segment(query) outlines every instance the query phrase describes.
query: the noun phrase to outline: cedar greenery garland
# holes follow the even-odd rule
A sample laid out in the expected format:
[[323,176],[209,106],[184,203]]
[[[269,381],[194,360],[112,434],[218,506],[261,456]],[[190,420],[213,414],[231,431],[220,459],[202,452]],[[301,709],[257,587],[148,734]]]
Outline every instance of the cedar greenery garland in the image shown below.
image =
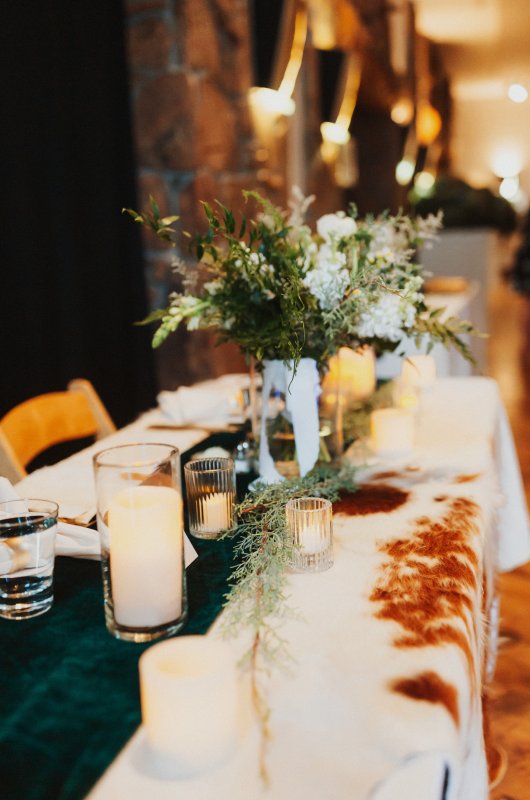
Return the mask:
[[250,671],[252,701],[259,722],[261,736],[260,773],[265,783],[268,782],[266,759],[267,745],[270,738],[269,721],[270,713],[262,683],[274,665],[287,670],[293,658],[278,629],[284,619],[301,618],[297,611],[289,607],[286,593],[288,568],[295,547],[287,529],[285,507],[287,500],[309,496],[326,498],[333,502],[339,498],[339,491],[355,491],[354,471],[350,466],[334,467],[326,465],[317,467],[304,477],[261,486],[254,492],[248,494],[236,510],[239,523],[229,535],[239,537],[235,548],[237,562],[230,579],[231,588],[226,596],[224,610],[223,631],[225,635],[234,636],[247,629],[252,630],[252,644],[241,661]]

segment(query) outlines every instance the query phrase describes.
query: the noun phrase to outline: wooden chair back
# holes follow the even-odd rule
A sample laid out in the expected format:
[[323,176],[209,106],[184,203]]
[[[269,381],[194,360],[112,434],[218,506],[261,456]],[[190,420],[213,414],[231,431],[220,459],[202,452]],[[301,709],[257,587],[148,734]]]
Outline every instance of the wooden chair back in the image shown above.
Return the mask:
[[9,411],[0,421],[0,474],[15,483],[27,475],[26,466],[38,455],[53,446],[60,443],[93,436],[99,439],[115,431],[116,427],[91,383],[84,379],[75,379],[69,383],[66,391],[42,394],[21,403]]

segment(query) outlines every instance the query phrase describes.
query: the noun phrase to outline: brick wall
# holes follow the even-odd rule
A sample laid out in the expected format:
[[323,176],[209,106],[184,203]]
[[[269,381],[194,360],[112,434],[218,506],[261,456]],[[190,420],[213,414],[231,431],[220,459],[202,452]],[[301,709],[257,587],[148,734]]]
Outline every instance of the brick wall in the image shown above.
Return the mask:
[[[205,224],[199,201],[217,199],[235,209],[241,204],[241,189],[258,186],[253,140],[245,95],[252,82],[248,6],[247,0],[127,0],[128,38],[140,205],[145,208],[150,194],[155,197],[164,214],[179,214],[181,228],[193,232]],[[157,353],[159,385],[166,388],[245,367],[236,350],[227,346],[214,349],[211,334],[182,332],[171,337]],[[180,286],[169,268],[170,253],[155,236],[145,232],[144,243],[149,299],[152,307],[164,305],[169,291]],[[183,242],[179,254],[193,261]]]

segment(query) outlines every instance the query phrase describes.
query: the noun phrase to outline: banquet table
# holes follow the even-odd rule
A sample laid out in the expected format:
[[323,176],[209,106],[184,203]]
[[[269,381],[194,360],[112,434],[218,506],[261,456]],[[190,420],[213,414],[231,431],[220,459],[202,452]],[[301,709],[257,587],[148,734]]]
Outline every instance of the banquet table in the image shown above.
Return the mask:
[[[530,559],[530,540],[527,511],[511,434],[495,382],[486,378],[444,378],[421,397],[416,448],[405,458],[384,460],[366,452],[359,462],[359,491],[343,497],[334,507],[334,564],[326,573],[289,575],[289,605],[300,613],[282,622],[281,631],[294,661],[289,671],[274,669],[263,679],[270,715],[271,738],[267,750],[268,788],[258,775],[259,729],[250,704],[247,673],[240,672],[241,732],[239,746],[223,766],[194,778],[162,778],[149,765],[139,713],[137,661],[145,646],[115,641],[105,632],[97,562],[70,558],[58,558],[56,603],[49,615],[19,623],[0,620],[0,641],[9,685],[0,732],[5,798],[89,798],[93,800],[185,798],[189,800],[269,798],[355,800],[486,800],[488,780],[481,694],[494,666],[497,601],[494,578],[498,570],[510,570]],[[194,542],[199,556],[188,569],[190,617],[184,632],[219,636],[223,615],[218,616],[233,561],[233,541]],[[19,492],[34,494],[39,488],[69,494],[61,480],[75,472],[71,496],[79,504],[93,489],[83,484],[93,448],[53,467],[34,473],[18,485]],[[186,448],[202,447],[199,431],[157,432]],[[229,641],[236,661],[248,647],[250,638],[245,631]],[[117,437],[140,436],[145,419]]]

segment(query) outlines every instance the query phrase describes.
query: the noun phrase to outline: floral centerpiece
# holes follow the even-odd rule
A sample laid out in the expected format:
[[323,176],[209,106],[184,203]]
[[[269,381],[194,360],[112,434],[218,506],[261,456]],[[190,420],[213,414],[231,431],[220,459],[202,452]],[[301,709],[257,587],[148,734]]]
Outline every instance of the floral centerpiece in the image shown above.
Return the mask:
[[[254,191],[243,192],[245,199],[256,201],[260,212],[252,218],[236,221],[233,213],[219,202],[215,207],[203,202],[208,225],[207,233],[190,237],[204,279],[198,289],[171,293],[168,306],[152,313],[145,322],[159,321],[152,343],[156,348],[182,324],[189,330],[215,328],[221,341],[234,341],[247,356],[255,358],[263,370],[263,398],[275,387],[287,398],[284,415],[292,422],[301,476],[307,473],[316,462],[319,448],[317,400],[320,374],[325,370],[329,359],[342,346],[372,345],[377,352],[396,349],[405,337],[414,337],[418,343],[426,339],[430,346],[437,341],[457,347],[468,358],[472,358],[461,336],[471,330],[471,325],[456,318],[440,319],[440,311],[428,310],[424,302],[422,268],[414,259],[417,247],[431,244],[441,227],[441,216],[430,215],[425,219],[387,213],[359,219],[354,207],[318,218],[315,232],[305,222],[306,211],[314,198],[306,198],[295,189],[289,211],[281,210]],[[127,209],[136,221],[150,227],[162,238],[172,242],[176,217],[162,218],[153,199],[149,212],[143,214]],[[267,480],[279,478],[262,435],[259,470]],[[175,267],[182,272],[184,264],[176,258]],[[267,412],[262,410],[262,432]]]

